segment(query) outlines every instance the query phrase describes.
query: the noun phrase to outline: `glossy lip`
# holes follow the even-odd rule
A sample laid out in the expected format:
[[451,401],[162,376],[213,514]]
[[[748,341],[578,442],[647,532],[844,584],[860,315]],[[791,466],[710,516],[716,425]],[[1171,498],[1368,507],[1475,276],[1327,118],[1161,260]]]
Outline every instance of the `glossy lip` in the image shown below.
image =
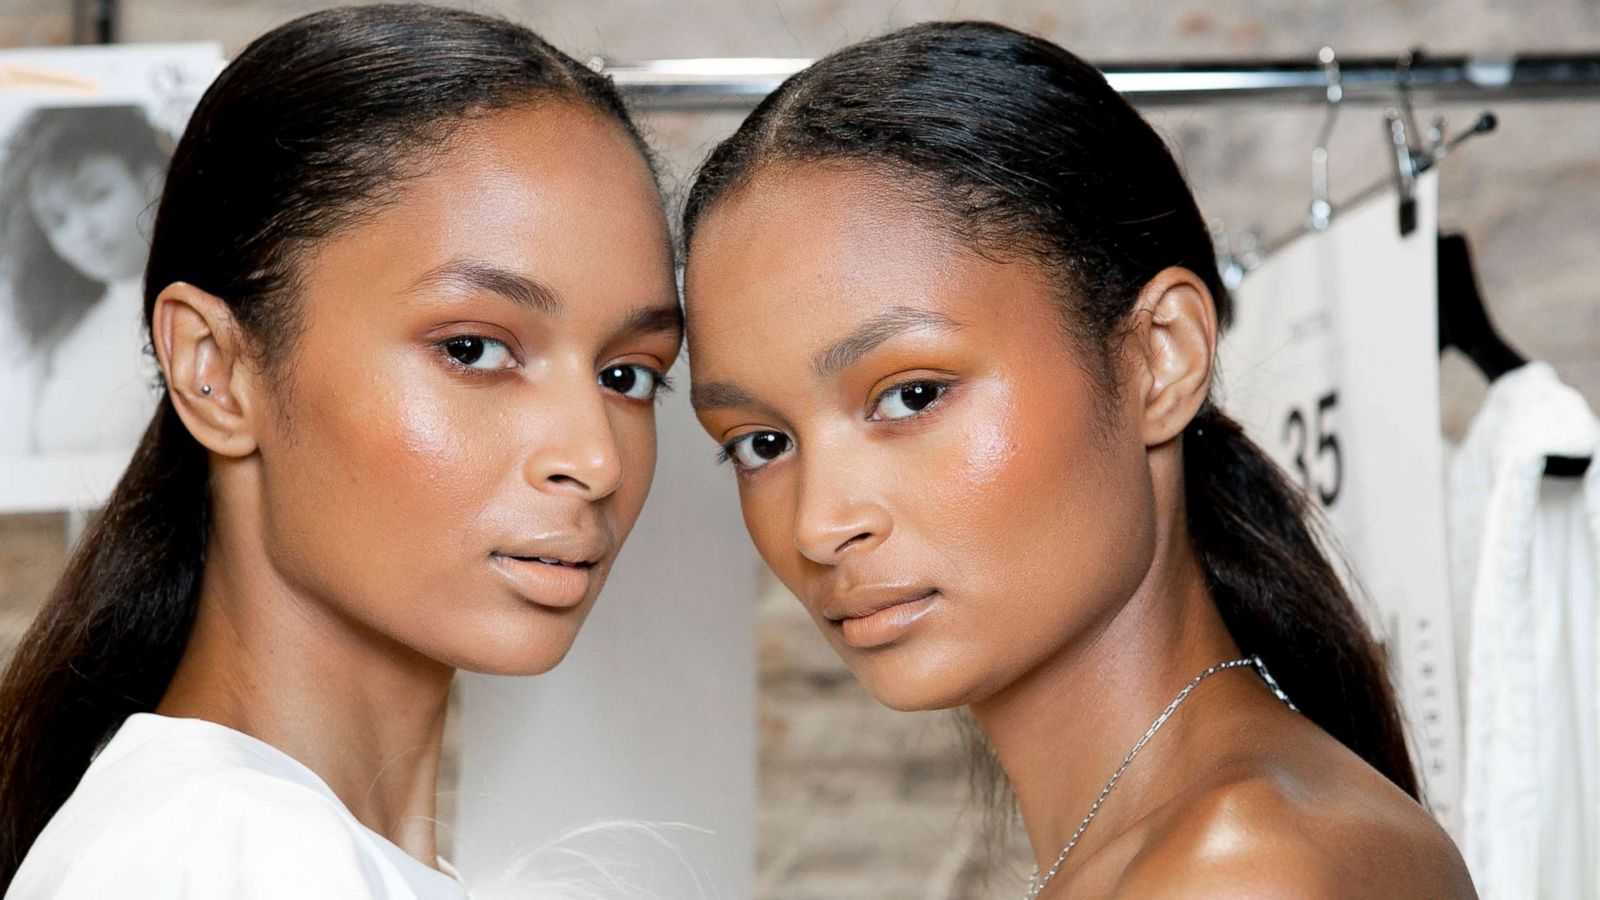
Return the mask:
[[572,532],[542,534],[535,537],[502,545],[492,551],[493,556],[532,560],[540,558],[552,559],[574,567],[592,567],[611,553],[610,542],[597,534]]
[[597,564],[611,552],[610,542],[595,532],[540,533],[534,537],[506,543],[490,553],[490,563],[508,582],[516,593],[533,604],[554,609],[567,609],[580,605],[590,593]]
[[564,565],[541,562],[534,559],[526,559],[496,553],[491,555],[490,563],[510,584],[517,594],[535,605],[558,609],[565,609],[577,606],[588,596],[595,569],[594,564]]
[[824,613],[825,617],[839,628],[844,641],[854,647],[865,649],[885,645],[903,636],[913,624],[933,609],[940,593],[936,588],[913,589],[887,588],[856,593],[849,602],[830,606]]

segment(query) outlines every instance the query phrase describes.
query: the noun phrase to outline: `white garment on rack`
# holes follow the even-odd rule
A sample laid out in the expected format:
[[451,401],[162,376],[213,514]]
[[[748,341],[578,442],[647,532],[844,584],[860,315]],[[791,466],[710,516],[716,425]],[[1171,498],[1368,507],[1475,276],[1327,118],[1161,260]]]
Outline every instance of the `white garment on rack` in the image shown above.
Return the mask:
[[213,722],[143,713],[131,715],[91,763],[78,786],[30,848],[5,896],[6,900],[281,900],[465,900],[466,890],[443,859],[436,870],[413,858],[392,842],[361,824],[322,780],[306,766],[265,742]]
[[1464,855],[1484,900],[1527,899],[1600,900],[1600,605],[1600,464],[1592,464],[1583,480],[1543,476],[1547,456],[1593,456],[1600,447],[1600,423],[1577,392],[1561,384],[1548,364],[1532,363],[1498,378],[1452,461],[1449,478],[1452,589],[1465,726]]

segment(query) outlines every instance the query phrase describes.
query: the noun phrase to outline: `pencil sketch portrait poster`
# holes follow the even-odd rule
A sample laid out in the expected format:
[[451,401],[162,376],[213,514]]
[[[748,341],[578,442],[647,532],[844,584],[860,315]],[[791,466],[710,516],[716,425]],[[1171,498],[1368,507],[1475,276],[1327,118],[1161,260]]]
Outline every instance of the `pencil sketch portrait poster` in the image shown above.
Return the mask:
[[95,508],[104,502],[156,408],[157,369],[144,332],[143,273],[154,214],[171,150],[198,98],[221,65],[219,49],[210,45],[176,45],[0,51],[0,474],[0,512]]

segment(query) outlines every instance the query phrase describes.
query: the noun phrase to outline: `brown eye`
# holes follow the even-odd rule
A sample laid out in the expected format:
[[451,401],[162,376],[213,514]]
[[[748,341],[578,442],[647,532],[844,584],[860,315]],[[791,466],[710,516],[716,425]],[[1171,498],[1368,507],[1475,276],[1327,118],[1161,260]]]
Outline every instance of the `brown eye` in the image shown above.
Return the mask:
[[923,411],[937,402],[947,389],[946,384],[930,381],[914,381],[895,386],[881,395],[875,410],[875,417],[886,419],[899,419],[908,418]]
[[484,370],[507,368],[506,362],[510,357],[510,350],[503,342],[490,338],[469,335],[447,339],[439,346],[457,363],[465,367]]
[[743,435],[724,446],[723,457],[732,460],[739,468],[748,471],[758,469],[780,456],[792,446],[792,441],[785,435],[779,432],[763,431]]
[[659,373],[643,365],[617,365],[603,369],[598,378],[598,382],[602,387],[636,400],[652,400],[664,382]]

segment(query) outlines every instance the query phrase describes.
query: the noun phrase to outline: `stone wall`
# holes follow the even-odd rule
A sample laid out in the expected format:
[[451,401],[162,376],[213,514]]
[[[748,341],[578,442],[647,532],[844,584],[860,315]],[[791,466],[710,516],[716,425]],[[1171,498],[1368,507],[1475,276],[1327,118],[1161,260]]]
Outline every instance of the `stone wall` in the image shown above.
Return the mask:
[[[505,0],[477,6],[528,22],[571,53],[625,59],[697,56],[813,56],[891,27],[933,17],[992,18],[1047,35],[1093,60],[1305,54],[1326,43],[1346,55],[1391,54],[1420,43],[1440,52],[1600,48],[1600,4],[1592,0],[1469,0],[1447,3],[1436,0],[1234,0],[1128,4],[1106,0],[1047,3],[1040,0],[807,0],[647,2],[643,0]],[[771,900],[1012,896],[1026,875],[1016,840],[992,862],[983,847],[980,812],[967,805],[962,752],[950,714],[900,714],[881,709],[862,692],[782,588],[771,583],[759,598],[761,780],[758,892]],[[1549,103],[1497,107],[1501,131],[1472,143],[1443,167],[1441,220],[1473,236],[1488,302],[1508,339],[1531,357],[1545,359],[1600,407],[1600,155],[1600,107],[1593,103]],[[1271,235],[1300,221],[1308,201],[1309,150],[1323,118],[1317,109],[1228,107],[1163,110],[1152,117],[1178,149],[1205,211],[1234,231],[1251,226]],[[219,40],[231,51],[262,30],[321,4],[287,0],[124,0],[124,36],[138,41]],[[61,516],[0,517],[0,653],[12,643],[63,563]],[[1343,113],[1332,147],[1335,198],[1387,172],[1376,108],[1352,107]],[[738,116],[655,114],[646,121],[676,185]],[[66,2],[0,0],[0,46],[58,42],[70,32]],[[1443,361],[1446,434],[1459,435],[1483,396],[1482,378],[1452,355]],[[1469,122],[1477,108],[1442,109],[1458,125]]]

